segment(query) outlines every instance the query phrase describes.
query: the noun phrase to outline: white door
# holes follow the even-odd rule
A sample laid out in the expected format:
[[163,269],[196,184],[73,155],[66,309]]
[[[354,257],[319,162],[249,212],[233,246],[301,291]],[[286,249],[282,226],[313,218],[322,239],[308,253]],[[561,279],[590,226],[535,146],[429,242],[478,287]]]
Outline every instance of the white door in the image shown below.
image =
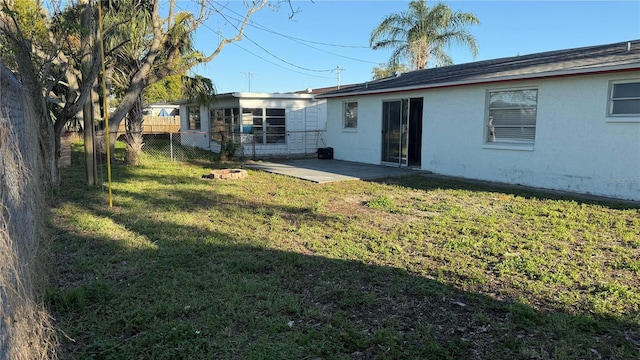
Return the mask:
[[300,154],[305,152],[305,108],[297,109],[289,109],[287,111],[286,121],[288,153],[291,154]]

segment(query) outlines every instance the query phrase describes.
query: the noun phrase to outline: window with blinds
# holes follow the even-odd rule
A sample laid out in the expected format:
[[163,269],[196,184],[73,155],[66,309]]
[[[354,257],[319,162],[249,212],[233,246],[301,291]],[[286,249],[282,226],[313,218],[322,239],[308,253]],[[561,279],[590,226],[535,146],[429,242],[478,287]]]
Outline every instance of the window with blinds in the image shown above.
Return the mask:
[[535,140],[537,109],[537,89],[525,89],[521,90],[493,91],[488,93],[489,99],[488,103],[487,138],[487,143],[524,144],[534,144]]
[[611,87],[611,92],[609,110],[610,116],[640,116],[640,82],[623,82],[619,83],[613,83]]

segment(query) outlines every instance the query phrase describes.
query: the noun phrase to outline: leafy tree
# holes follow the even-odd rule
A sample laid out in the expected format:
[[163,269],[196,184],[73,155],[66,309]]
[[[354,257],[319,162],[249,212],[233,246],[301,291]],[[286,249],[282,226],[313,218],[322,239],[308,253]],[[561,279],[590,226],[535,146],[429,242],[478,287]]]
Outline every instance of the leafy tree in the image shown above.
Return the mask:
[[215,101],[216,91],[215,87],[211,79],[206,78],[199,75],[192,76],[194,77],[184,76],[182,78],[182,89],[187,101],[200,105],[209,105]]
[[374,80],[380,79],[388,77],[393,76],[394,73],[403,73],[409,71],[409,67],[405,64],[396,64],[390,65],[381,63],[379,67],[374,67],[372,71]]
[[190,36],[200,27],[208,14],[206,12],[208,1],[200,0],[201,11],[198,16],[188,13],[181,12],[176,15],[174,11],[176,0],[169,0],[169,15],[164,19],[159,16],[158,7],[159,0],[152,0],[151,23],[148,46],[139,61],[139,67],[131,74],[128,86],[121,97],[120,104],[111,116],[113,138],[120,122],[138,100],[146,87],[163,79],[170,75],[183,74],[188,70],[199,64],[208,62],[215,58],[227,44],[240,40],[251,15],[263,8],[267,4],[268,0],[245,0],[247,10],[243,19],[236,27],[237,31],[233,37],[223,37],[214,51],[207,56],[196,51],[188,51],[192,45]]
[[[34,98],[34,109],[38,116],[40,141],[38,145],[48,174],[46,181],[55,186],[59,183],[57,162],[60,146],[60,137],[65,125],[74,118],[90,95],[99,73],[100,65],[96,60],[91,66],[83,68],[81,59],[86,56],[99,59],[99,47],[81,41],[95,33],[95,28],[81,27],[80,16],[88,7],[89,0],[85,0],[62,7],[55,0],[45,7],[41,1],[13,0],[0,0],[0,55],[9,62],[9,66],[18,76],[27,96]],[[134,16],[120,18],[117,11],[135,9],[149,18],[142,41],[146,47],[135,54],[135,66],[129,67],[127,74],[128,83],[122,83],[121,95],[116,109],[110,116],[110,129],[113,142],[120,123],[140,101],[144,90],[149,86],[171,75],[183,74],[198,64],[209,62],[217,56],[226,45],[241,39],[245,28],[251,16],[266,6],[269,0],[244,0],[246,11],[243,19],[234,25],[235,31],[230,37],[220,33],[221,39],[210,54],[188,51],[187,40],[203,23],[210,14],[211,3],[206,0],[198,0],[200,11],[195,14],[175,12],[176,0],[162,1],[169,8],[167,17],[160,16],[160,0],[100,0],[111,15],[104,17],[107,22],[104,33],[106,38],[121,31],[120,26],[137,26],[133,23]],[[107,44],[105,54],[111,64],[117,64],[121,61],[119,48],[128,46],[131,37]],[[38,20],[33,22],[22,16],[20,5],[29,2],[29,15]],[[98,17],[94,8],[88,13],[94,20]],[[116,67],[112,65],[106,72],[114,74]],[[42,30],[46,28],[46,36],[42,36]]]
[[145,104],[174,102],[183,99],[183,92],[182,75],[170,75],[160,81],[153,84],[146,88],[143,94],[143,97]]
[[59,175],[57,165],[60,147],[60,136],[66,123],[80,111],[91,91],[91,87],[98,75],[99,66],[82,69],[80,60],[84,55],[97,57],[97,48],[83,47],[81,40],[86,33],[86,29],[82,29],[75,23],[68,22],[71,12],[52,6],[55,15],[49,15],[40,2],[21,0],[0,0],[0,44],[2,60],[17,75],[25,94],[29,98],[38,128],[33,130],[38,131],[38,144],[34,144],[38,149],[43,169],[41,182],[47,187],[59,185]]
[[425,69],[430,62],[441,66],[452,65],[452,60],[445,50],[452,42],[467,46],[475,58],[478,51],[475,38],[470,34],[466,27],[470,25],[479,24],[479,20],[474,14],[454,11],[447,5],[439,3],[432,7],[427,6],[426,0],[411,0],[408,11],[389,15],[372,31],[370,39],[370,48],[375,49],[393,49],[389,63],[389,67],[395,66],[407,59],[412,70]]
[[[157,27],[161,20],[157,14],[157,0],[153,1],[153,9],[148,13],[145,8],[136,15],[135,6],[131,7],[126,0],[116,1],[117,9],[112,21],[124,29],[121,36],[115,36],[116,42],[133,34],[139,35],[139,40],[132,41],[116,51],[125,61],[116,61],[114,69],[114,83],[117,83],[120,90],[119,105],[112,116],[111,138],[113,147],[119,122],[127,116],[127,163],[134,163],[142,145],[142,110],[143,92],[147,87],[169,76],[183,74],[195,65],[209,61],[215,57],[226,44],[239,40],[251,14],[265,6],[268,0],[258,0],[246,1],[247,14],[242,23],[236,27],[238,31],[234,38],[223,38],[216,49],[208,57],[194,49],[192,37],[206,16],[202,11],[199,16],[186,12],[174,13],[175,0],[169,2],[169,16],[161,21],[166,24],[165,28]],[[139,20],[124,24],[123,19],[130,17],[140,16]],[[122,12],[123,9],[133,9],[134,13]],[[203,12],[207,4],[204,0],[201,4]],[[143,6],[150,1],[139,0]]]
[[[133,1],[113,0],[106,4],[106,10],[102,21],[112,29],[103,39],[106,48],[113,49],[107,65],[111,80],[112,92],[116,97],[119,105],[120,101],[126,93],[133,77],[139,69],[146,50],[149,46],[150,38],[146,36],[151,31],[152,13],[153,9],[149,1]],[[138,165],[143,143],[143,93],[139,93],[135,101],[124,118],[126,131],[125,138],[126,145],[125,152],[125,162],[130,165]],[[115,127],[116,132],[119,127]]]

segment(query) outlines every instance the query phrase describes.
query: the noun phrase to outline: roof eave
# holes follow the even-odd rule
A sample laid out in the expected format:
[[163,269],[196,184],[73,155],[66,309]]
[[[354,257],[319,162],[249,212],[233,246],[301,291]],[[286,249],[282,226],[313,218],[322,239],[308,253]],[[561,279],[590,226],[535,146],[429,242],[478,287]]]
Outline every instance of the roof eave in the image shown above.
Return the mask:
[[315,97],[319,99],[324,99],[348,97],[364,95],[371,95],[389,93],[404,92],[437,88],[452,87],[490,83],[516,81],[535,79],[561,77],[583,75],[593,75],[602,73],[606,73],[628,71],[640,71],[640,66],[637,64],[625,64],[623,65],[609,66],[593,68],[593,67],[565,70],[548,71],[537,73],[512,75],[508,76],[488,77],[458,81],[419,85],[400,87],[393,87],[381,89],[358,91],[333,94],[322,94]]
[[[230,92],[228,93],[216,94],[215,97],[218,100],[233,99],[233,98],[242,99],[269,99],[292,100],[313,100],[316,96],[313,94],[304,94],[282,93],[267,93],[245,92]],[[192,100],[187,99],[183,99],[175,103],[178,105],[189,105],[195,102]]]
[[245,99],[285,99],[289,100],[294,99],[301,99],[305,100],[308,99],[312,99],[316,96],[313,94],[277,93],[263,93],[241,92],[233,92],[233,97]]

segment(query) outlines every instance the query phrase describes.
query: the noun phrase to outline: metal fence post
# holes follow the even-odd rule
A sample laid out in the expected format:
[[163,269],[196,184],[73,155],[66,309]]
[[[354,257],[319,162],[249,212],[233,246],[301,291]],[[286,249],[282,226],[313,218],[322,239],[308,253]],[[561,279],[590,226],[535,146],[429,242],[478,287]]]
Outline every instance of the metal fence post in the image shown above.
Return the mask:
[[170,155],[171,161],[174,161],[173,148],[173,133],[170,132],[169,134],[170,136]]

